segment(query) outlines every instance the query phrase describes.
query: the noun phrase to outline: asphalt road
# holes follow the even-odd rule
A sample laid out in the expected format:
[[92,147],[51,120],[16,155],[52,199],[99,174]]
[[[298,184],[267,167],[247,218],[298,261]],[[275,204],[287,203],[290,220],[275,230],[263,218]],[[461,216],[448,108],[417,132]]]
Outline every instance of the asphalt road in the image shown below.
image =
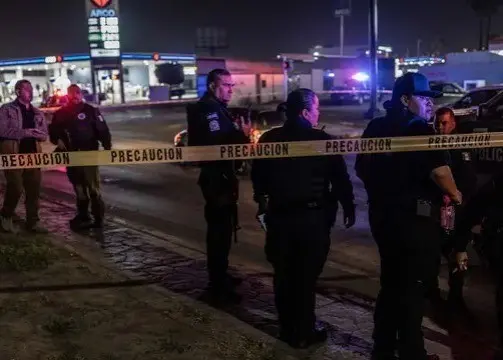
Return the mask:
[[[104,198],[111,216],[116,216],[145,229],[167,233],[182,243],[204,250],[205,236],[205,223],[203,215],[203,199],[197,184],[198,171],[194,168],[165,164],[149,165],[111,166],[101,168]],[[347,156],[346,161],[353,182],[357,208],[357,222],[353,228],[346,230],[340,225],[341,217],[332,234],[332,245],[324,277],[329,276],[330,270],[338,270],[338,286],[371,297],[375,296],[378,285],[378,253],[368,229],[366,195],[361,182],[354,175],[354,156]],[[186,122],[184,109],[140,109],[107,113],[106,117],[113,134],[114,146],[123,148],[171,145],[175,134],[185,128]],[[256,207],[252,199],[250,179],[244,178],[241,183],[239,215],[242,229],[239,233],[239,243],[232,249],[233,261],[252,266],[257,263],[264,264],[266,259],[263,254],[264,234],[255,219]],[[333,135],[359,135],[366,124],[362,117],[367,107],[350,106],[336,107],[322,107],[321,124],[326,126],[326,130]],[[44,194],[73,202],[73,192],[63,171],[46,171],[44,177]],[[488,282],[473,274],[468,292],[473,306],[486,310],[492,308],[492,298]],[[445,276],[440,285],[446,288]]]

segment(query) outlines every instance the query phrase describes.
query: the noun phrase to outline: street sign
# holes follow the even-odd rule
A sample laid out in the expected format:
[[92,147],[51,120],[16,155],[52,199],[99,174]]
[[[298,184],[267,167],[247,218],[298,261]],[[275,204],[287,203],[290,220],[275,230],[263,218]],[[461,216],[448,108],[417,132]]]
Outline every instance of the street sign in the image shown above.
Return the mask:
[[121,51],[119,21],[119,0],[86,0],[86,4],[88,31],[88,37],[89,49],[92,65],[98,67],[119,67],[121,63]]
[[337,0],[336,3],[334,14],[336,17],[345,16],[349,16],[351,13],[351,0]]

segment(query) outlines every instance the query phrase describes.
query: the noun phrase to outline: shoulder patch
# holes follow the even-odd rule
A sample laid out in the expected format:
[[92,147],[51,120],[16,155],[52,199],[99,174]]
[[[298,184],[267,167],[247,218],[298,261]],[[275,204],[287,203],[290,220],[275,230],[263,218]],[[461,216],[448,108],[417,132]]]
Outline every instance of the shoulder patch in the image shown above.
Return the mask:
[[211,120],[209,123],[209,130],[212,132],[219,131],[220,129],[220,125],[218,121],[216,120]]
[[215,112],[214,112],[207,114],[206,117],[207,120],[218,120],[219,118],[218,114]]

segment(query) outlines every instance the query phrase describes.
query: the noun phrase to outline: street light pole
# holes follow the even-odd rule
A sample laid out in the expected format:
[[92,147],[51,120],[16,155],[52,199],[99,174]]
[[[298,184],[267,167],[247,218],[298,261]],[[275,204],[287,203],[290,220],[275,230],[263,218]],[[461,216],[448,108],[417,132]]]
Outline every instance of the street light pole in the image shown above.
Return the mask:
[[343,56],[344,54],[344,16],[342,13],[340,16],[340,55]]
[[379,111],[377,107],[378,64],[377,51],[378,27],[378,9],[377,0],[369,0],[369,20],[370,54],[370,81],[371,87],[370,92],[370,105],[369,109],[365,115],[365,118],[370,119],[374,118]]

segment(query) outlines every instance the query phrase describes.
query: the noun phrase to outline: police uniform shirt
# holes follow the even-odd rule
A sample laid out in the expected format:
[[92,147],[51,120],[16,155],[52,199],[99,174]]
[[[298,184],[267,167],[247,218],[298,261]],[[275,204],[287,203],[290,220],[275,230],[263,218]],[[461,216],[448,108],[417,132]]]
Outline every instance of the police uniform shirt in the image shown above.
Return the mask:
[[[435,204],[441,204],[443,194],[441,190],[433,181],[430,176],[433,170],[439,167],[448,165],[448,152],[435,150],[437,151],[432,151],[396,153],[396,157],[400,159],[400,167],[402,174],[403,183],[401,184],[406,191],[409,197],[430,201]],[[428,124],[426,120],[417,117],[412,119],[403,127],[403,136],[432,136],[436,134],[433,128]]]
[[99,149],[99,142],[107,150],[111,148],[111,135],[108,127],[104,119],[99,110],[91,105],[84,103],[79,104],[70,104],[60,109],[55,114],[49,130],[52,143],[56,144],[59,139],[63,140],[68,150],[77,151],[90,151]]
[[208,93],[206,93],[197,104],[196,108],[192,109],[194,118],[189,118],[189,145],[199,146],[210,145],[239,144],[249,142],[249,138],[244,135],[232,118],[225,104],[218,101],[215,97]]
[[[260,202],[260,198],[269,197],[269,206],[288,207],[294,208],[296,206],[302,207],[310,203],[316,203],[323,204],[327,202],[333,203],[340,202],[344,208],[350,209],[354,202],[353,189],[344,159],[339,155],[325,157],[307,157],[275,159],[259,159],[253,161],[251,178],[253,185],[255,201]],[[323,131],[306,126],[286,123],[284,126],[270,130],[262,135],[259,142],[283,142],[321,140],[328,140],[332,138]]]

